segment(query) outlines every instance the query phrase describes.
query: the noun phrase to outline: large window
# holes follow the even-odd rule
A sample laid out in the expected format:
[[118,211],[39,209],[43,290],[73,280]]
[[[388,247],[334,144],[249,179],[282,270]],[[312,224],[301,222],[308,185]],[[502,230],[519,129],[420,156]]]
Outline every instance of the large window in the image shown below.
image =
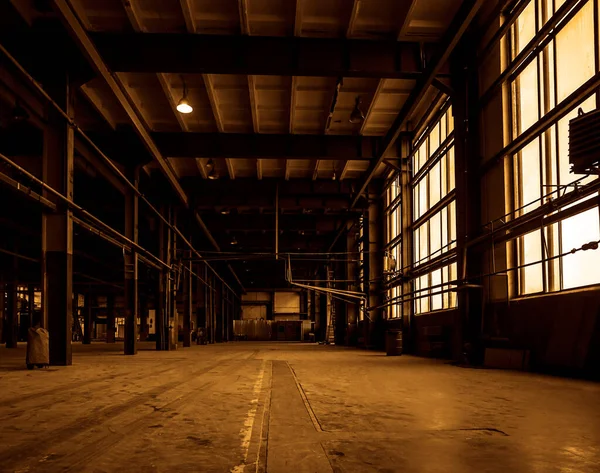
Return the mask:
[[390,283],[391,288],[387,292],[387,299],[390,304],[387,312],[389,318],[397,318],[402,316],[402,305],[400,300],[402,293],[402,286],[396,277],[400,272],[402,261],[402,197],[400,176],[395,175],[388,184],[385,194],[385,239],[386,243],[385,248],[385,275],[386,281]]
[[[582,0],[578,2],[563,0],[530,0],[507,36],[511,75],[508,80],[511,97],[511,139],[515,140],[549,113],[564,106],[565,100],[599,72],[599,34],[597,26],[600,0]],[[518,294],[529,294],[560,290],[600,283],[600,251],[582,252],[560,256],[591,241],[600,240],[599,208],[594,207],[563,220],[540,227],[517,240],[515,249],[518,272]],[[513,217],[522,216],[592,180],[597,177],[577,175],[570,173],[568,150],[568,122],[577,115],[579,107],[586,112],[596,109],[598,97],[595,93],[571,107],[569,113],[546,130],[535,135],[522,150],[513,156],[514,199]],[[553,25],[548,34],[541,29]]]
[[450,103],[446,103],[423,134],[413,143],[412,172],[411,182],[413,203],[413,273],[416,277],[413,282],[415,314],[456,307],[456,293],[452,291],[450,283],[456,280],[456,212],[455,189],[454,125]]

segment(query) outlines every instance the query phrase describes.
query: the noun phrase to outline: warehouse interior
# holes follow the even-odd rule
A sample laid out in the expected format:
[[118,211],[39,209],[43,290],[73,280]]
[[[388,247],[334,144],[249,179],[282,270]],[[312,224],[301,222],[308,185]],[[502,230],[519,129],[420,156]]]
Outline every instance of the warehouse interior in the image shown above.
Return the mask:
[[[0,471],[28,471],[435,472],[444,471],[587,472],[600,471],[600,132],[600,0],[0,0]],[[47,336],[47,361],[38,361],[31,347]]]

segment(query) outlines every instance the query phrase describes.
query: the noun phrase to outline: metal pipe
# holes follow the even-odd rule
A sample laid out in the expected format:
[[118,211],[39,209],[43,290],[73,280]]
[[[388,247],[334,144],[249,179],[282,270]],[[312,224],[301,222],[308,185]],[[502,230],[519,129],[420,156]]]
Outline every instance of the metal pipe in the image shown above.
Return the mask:
[[25,176],[62,201],[67,204],[70,209],[80,214],[85,218],[89,219],[102,228],[128,244],[133,249],[155,260],[160,264],[166,264],[144,248],[129,239],[78,205],[73,201],[51,187],[1,153],[0,154],[0,159],[16,169]]
[[0,253],[2,253],[22,259],[28,261],[36,263],[40,263],[40,261],[41,260],[30,257],[14,252],[4,249],[0,248]]
[[[8,51],[1,43],[0,50],[19,71],[34,87],[56,110],[66,121],[93,149],[105,162],[109,167],[148,207],[164,223],[181,238],[188,248],[198,255],[198,252],[176,227],[169,222],[164,217],[123,173],[113,162],[93,141],[77,124],[50,96],[36,80],[21,65]],[[196,211],[195,213],[198,221],[206,236],[210,239],[212,236]],[[218,278],[225,284],[227,284],[208,263],[205,263]]]

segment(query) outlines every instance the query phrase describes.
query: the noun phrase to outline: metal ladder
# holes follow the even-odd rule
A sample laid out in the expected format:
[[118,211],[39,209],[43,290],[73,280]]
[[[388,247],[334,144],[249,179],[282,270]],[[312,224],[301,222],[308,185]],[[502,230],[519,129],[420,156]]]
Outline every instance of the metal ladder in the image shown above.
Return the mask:
[[[330,320],[327,328],[325,340],[326,344],[335,344],[335,332],[336,310],[336,305],[332,297],[330,303]],[[334,274],[334,270],[328,270],[328,286],[331,288]]]

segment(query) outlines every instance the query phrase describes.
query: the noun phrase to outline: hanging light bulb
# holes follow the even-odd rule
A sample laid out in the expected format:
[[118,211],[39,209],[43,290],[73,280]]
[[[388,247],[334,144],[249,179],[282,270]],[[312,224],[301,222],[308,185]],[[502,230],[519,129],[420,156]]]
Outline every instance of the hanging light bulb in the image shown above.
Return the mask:
[[219,174],[214,168],[210,170],[207,177],[211,180],[215,180],[219,178]]
[[360,96],[357,96],[355,100],[355,105],[350,115],[349,122],[353,124],[358,124],[363,122],[365,118],[363,113],[360,108],[360,105],[361,101]]
[[211,170],[214,169],[214,162],[211,157],[207,162],[206,164],[206,168],[207,170]]
[[230,243],[230,244],[234,246],[239,244],[238,243],[238,242],[235,236],[234,235]]
[[187,89],[185,81],[182,75],[181,77],[183,84],[183,96],[178,103],[176,108],[180,113],[184,114],[188,114],[192,112],[193,108],[190,104],[187,98]]

